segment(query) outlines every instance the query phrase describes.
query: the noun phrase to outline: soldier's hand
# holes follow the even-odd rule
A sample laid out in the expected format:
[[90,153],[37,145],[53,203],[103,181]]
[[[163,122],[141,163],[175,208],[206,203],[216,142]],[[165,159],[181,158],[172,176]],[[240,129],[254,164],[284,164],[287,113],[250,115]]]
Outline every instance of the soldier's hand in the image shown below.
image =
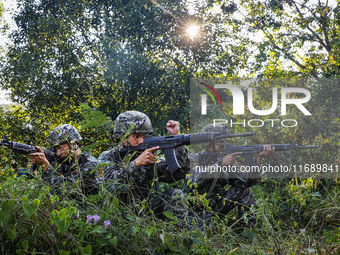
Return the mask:
[[257,160],[257,164],[260,165],[262,163],[262,159],[265,157],[270,156],[274,153],[275,153],[275,149],[273,146],[273,148],[269,145],[264,145],[264,147],[263,151],[258,154]]
[[31,160],[32,164],[38,165],[42,166],[44,172],[47,168],[49,166],[49,162],[46,157],[44,152],[43,151],[40,147],[36,146],[38,152],[32,153],[27,155]]
[[180,123],[178,121],[170,120],[169,120],[166,125],[166,127],[168,131],[171,135],[180,135]]
[[236,161],[237,160],[233,157],[236,155],[239,155],[243,153],[240,152],[236,152],[231,154],[226,155],[223,159],[222,166],[234,165]]
[[269,145],[264,145],[264,147],[263,151],[258,154],[258,157],[262,157],[261,158],[269,156],[273,154],[274,152],[275,154],[275,150],[274,146],[273,148]]
[[141,155],[139,155],[135,160],[135,162],[137,166],[138,169],[140,166],[152,164],[155,162],[156,158],[157,157],[153,154],[153,150],[154,151],[159,149],[159,146],[145,150]]

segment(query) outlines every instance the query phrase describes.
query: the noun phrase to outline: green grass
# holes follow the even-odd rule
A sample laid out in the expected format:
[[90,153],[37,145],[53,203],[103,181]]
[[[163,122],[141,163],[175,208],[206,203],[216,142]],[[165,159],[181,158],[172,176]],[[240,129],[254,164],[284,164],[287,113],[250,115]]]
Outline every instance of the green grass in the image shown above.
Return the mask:
[[[0,203],[0,249],[2,254],[165,254],[336,254],[340,252],[340,231],[339,220],[340,186],[336,180],[265,180],[259,185],[252,187],[256,202],[257,221],[252,228],[240,228],[236,221],[236,212],[232,211],[224,218],[213,218],[212,226],[198,231],[189,231],[185,220],[172,217],[167,221],[162,221],[152,216],[146,202],[140,205],[135,213],[129,208],[121,204],[116,197],[102,189],[97,196],[83,197],[75,187],[67,187],[59,196],[38,177],[28,180],[16,177],[9,169],[3,169],[1,176]],[[87,215],[100,215],[96,227],[93,220],[86,226]],[[59,199],[72,193],[74,199]],[[110,220],[111,224],[105,229],[104,220]]]

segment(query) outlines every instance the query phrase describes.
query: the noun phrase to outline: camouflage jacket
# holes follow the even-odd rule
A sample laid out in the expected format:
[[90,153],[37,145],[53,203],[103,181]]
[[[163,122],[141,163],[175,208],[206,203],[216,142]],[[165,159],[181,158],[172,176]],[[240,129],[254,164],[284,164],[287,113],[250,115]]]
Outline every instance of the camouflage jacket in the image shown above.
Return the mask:
[[[158,175],[158,182],[172,183],[184,178],[190,170],[190,162],[188,158],[187,148],[184,145],[175,149],[176,157],[181,167],[175,173],[171,174],[169,169],[165,160],[159,158],[156,165],[148,165],[137,168],[135,161],[139,154],[136,153],[129,161],[124,163],[129,155],[122,159],[117,151],[118,148],[103,152],[98,159],[99,163],[112,163],[112,164],[98,170],[96,175],[98,183],[104,183],[104,186],[111,192],[118,192],[123,191],[120,197],[125,203],[132,200],[135,201],[141,201],[149,196],[153,178],[154,180],[154,170],[156,170]],[[125,191],[129,189],[129,193]]]
[[[246,182],[247,178],[231,178],[227,172],[223,172],[211,174],[207,172],[203,171],[199,171],[198,172],[199,168],[195,166],[201,166],[201,169],[206,170],[202,167],[209,166],[213,166],[217,167],[218,163],[217,161],[213,160],[208,161],[204,166],[199,162],[198,158],[198,154],[190,154],[189,158],[190,158],[192,168],[190,177],[189,186],[184,187],[185,193],[192,193],[193,189],[195,189],[199,195],[207,194],[206,198],[212,200],[217,201],[219,196],[223,197],[227,189],[226,185],[229,185],[246,189],[247,188],[256,184],[261,181],[258,179],[250,179]],[[215,178],[217,178],[214,187],[213,185]],[[245,175],[241,177],[246,177]]]
[[62,185],[66,183],[71,183],[76,185],[85,195],[96,194],[98,191],[98,185],[95,178],[95,173],[90,173],[95,169],[97,165],[97,159],[91,155],[87,153],[83,153],[74,161],[70,162],[66,162],[61,164],[57,161],[51,162],[46,171],[42,173],[42,178],[50,183],[53,188],[58,188]]

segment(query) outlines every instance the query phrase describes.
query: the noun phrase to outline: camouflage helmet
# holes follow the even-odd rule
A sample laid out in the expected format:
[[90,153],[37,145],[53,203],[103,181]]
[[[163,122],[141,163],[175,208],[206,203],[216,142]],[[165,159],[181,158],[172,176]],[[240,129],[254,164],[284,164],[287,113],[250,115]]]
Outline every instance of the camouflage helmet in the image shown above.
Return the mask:
[[78,142],[82,140],[82,138],[77,129],[73,126],[69,124],[65,124],[58,126],[51,131],[48,138],[48,142],[51,147],[54,147],[66,142],[70,143],[74,142]]
[[134,125],[134,127],[129,131],[132,133],[145,133],[149,134],[153,132],[151,121],[147,115],[141,112],[137,111],[127,111],[122,113],[116,118],[114,126],[114,138],[118,139],[122,136],[121,135],[125,134],[132,125]]
[[208,124],[204,126],[201,131],[202,133],[215,132],[221,132],[223,129],[224,128],[223,125],[219,124]]
[[[220,124],[208,124],[206,125],[202,128],[201,133],[220,132],[224,129],[224,126]],[[210,146],[208,145],[212,143],[207,142],[209,143],[202,143],[202,145],[206,147],[206,146]]]

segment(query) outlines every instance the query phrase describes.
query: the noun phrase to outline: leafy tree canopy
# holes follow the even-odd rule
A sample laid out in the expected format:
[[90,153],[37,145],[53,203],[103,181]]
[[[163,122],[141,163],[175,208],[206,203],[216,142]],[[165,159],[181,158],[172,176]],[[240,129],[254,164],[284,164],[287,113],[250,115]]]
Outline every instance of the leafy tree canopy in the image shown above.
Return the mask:
[[339,2],[331,1],[280,0],[266,0],[262,1],[242,0],[235,3],[229,0],[229,10],[224,4],[223,12],[229,15],[228,23],[235,25],[241,33],[246,33],[250,39],[249,44],[252,48],[253,54],[253,58],[249,58],[247,67],[250,73],[259,72],[266,77],[299,76],[331,78],[329,77],[339,77],[339,37],[340,33],[339,24],[340,17],[339,6]]
[[[150,115],[154,123],[165,123],[169,118],[185,120],[188,116],[187,108],[189,90],[188,86],[189,76],[200,70],[204,75],[219,74],[225,72],[236,75],[232,67],[238,65],[239,55],[231,56],[225,49],[232,46],[225,45],[217,39],[226,35],[217,25],[222,18],[209,13],[205,15],[190,15],[183,1],[164,1],[160,4],[150,0],[128,1],[74,1],[70,2],[60,1],[27,1],[19,0],[18,11],[14,17],[18,28],[11,35],[12,43],[2,70],[3,74],[2,79],[4,88],[11,89],[13,100],[24,105],[35,115],[39,112],[49,113],[62,112],[74,118],[73,110],[85,100],[114,118],[121,112],[127,110],[140,110]],[[201,33],[192,39],[188,34],[187,28],[194,24],[201,26]],[[163,126],[156,126],[164,130]]]
[[[228,77],[250,76],[275,77],[300,76],[329,78],[338,76],[339,63],[338,44],[339,30],[338,3],[332,5],[326,2],[311,3],[307,1],[289,0],[275,1],[271,0],[257,1],[248,0],[236,1],[201,1],[190,6],[184,0],[168,1],[140,0],[136,1],[114,0],[92,1],[77,0],[73,2],[56,0],[19,0],[14,19],[18,28],[10,34],[11,44],[6,58],[1,61],[1,83],[4,88],[12,90],[12,100],[25,106],[31,117],[48,116],[44,121],[51,123],[61,116],[63,121],[77,120],[79,116],[76,110],[84,102],[107,114],[113,119],[120,113],[127,110],[138,110],[144,112],[150,116],[158,133],[165,133],[164,125],[168,119],[179,119],[183,125],[188,130],[189,106],[189,76],[214,77],[224,75]],[[196,35],[188,34],[188,28],[194,25],[199,28]]]

